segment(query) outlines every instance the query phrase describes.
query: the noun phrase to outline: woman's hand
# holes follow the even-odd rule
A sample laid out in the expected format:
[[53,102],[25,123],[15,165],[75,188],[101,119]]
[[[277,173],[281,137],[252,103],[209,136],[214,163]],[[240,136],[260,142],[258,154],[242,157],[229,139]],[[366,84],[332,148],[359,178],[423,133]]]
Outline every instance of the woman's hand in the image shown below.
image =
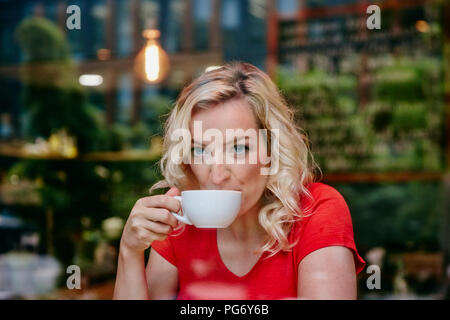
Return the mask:
[[172,196],[180,195],[180,191],[176,187],[172,187],[165,195],[158,195],[140,198],[135,204],[124,227],[120,245],[120,250],[124,249],[133,253],[141,253],[151,246],[153,240],[164,240],[178,225],[178,220],[172,215],[170,211],[177,212],[181,209],[180,202]]

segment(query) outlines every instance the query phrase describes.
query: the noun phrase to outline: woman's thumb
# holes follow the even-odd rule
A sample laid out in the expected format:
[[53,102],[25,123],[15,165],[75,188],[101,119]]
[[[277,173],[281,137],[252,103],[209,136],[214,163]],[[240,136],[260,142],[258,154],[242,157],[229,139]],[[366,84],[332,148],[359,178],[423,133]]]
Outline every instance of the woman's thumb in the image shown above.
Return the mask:
[[173,186],[175,187],[171,187],[165,194],[165,195],[172,196],[177,196],[181,195],[181,194],[180,190],[177,187]]

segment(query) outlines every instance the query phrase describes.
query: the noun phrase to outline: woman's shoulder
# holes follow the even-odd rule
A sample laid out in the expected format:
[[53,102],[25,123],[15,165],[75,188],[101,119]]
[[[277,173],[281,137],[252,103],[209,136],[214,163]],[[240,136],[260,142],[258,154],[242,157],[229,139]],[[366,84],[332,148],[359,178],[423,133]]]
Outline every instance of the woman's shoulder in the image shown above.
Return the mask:
[[330,185],[320,182],[315,182],[306,186],[306,189],[310,192],[310,197],[305,193],[301,195],[300,205],[302,218],[297,221],[294,225],[294,229],[299,229],[303,228],[312,220],[314,221],[314,225],[320,225],[322,226],[330,224],[334,224],[348,220],[350,217],[350,213],[346,201],[339,191]]
[[343,196],[333,187],[324,183],[319,182],[309,185],[307,188],[311,194],[312,198],[310,205],[311,212],[295,223],[293,231],[290,236],[290,241],[295,244],[293,249],[295,261],[298,265],[303,258],[310,253],[318,249],[329,246],[343,246],[352,250],[354,254],[356,270],[358,274],[364,268],[365,262],[358,254],[354,240],[352,221],[349,208]]
[[307,184],[307,189],[311,191],[309,192],[316,192],[314,193],[322,192],[335,193],[339,194],[339,192],[333,187],[329,185],[322,182],[314,182],[308,185]]
[[302,208],[308,205],[312,205],[316,204],[320,201],[327,199],[329,200],[332,199],[343,201],[346,202],[340,192],[333,187],[329,185],[322,182],[314,182],[307,185],[306,188],[310,193],[311,197],[304,193],[300,196],[301,206]]

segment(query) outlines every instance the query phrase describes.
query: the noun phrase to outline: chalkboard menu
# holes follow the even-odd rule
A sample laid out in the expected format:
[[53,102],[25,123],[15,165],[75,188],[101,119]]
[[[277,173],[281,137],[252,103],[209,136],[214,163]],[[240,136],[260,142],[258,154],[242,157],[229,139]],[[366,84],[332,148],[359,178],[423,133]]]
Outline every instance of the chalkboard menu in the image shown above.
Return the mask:
[[298,120],[308,135],[315,158],[324,172],[438,172],[443,170],[445,159],[443,85],[439,7],[422,5],[411,7],[381,8],[381,29],[368,30],[366,23],[369,14],[348,9],[349,13],[339,9],[339,14],[334,14],[332,9],[326,14],[310,17],[306,14],[294,19],[278,19],[278,32],[277,57],[279,66],[276,79],[287,100],[298,109]]

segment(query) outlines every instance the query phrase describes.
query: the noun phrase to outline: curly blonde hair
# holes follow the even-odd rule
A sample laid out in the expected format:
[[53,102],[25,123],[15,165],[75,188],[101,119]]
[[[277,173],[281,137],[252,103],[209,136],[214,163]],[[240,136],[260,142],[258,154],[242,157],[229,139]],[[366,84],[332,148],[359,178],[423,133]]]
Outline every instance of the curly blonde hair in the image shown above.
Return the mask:
[[[267,241],[258,251],[268,251],[271,256],[282,250],[289,251],[296,243],[289,243],[288,235],[295,221],[307,215],[310,208],[300,208],[300,196],[305,195],[313,199],[306,186],[316,180],[315,169],[320,170],[310,150],[308,139],[303,129],[298,126],[294,119],[294,109],[290,108],[276,86],[267,74],[251,64],[239,62],[233,62],[202,74],[183,89],[165,124],[165,130],[163,148],[163,155],[160,161],[160,166],[164,179],[151,186],[150,192],[158,188],[164,188],[175,186],[182,190],[194,189],[193,177],[186,162],[180,164],[172,158],[176,155],[182,159],[186,159],[191,151],[187,141],[174,141],[170,138],[175,129],[182,128],[189,129],[192,112],[194,108],[208,108],[235,99],[244,99],[251,108],[261,129],[266,129],[269,133],[267,139],[267,148],[272,159],[276,158],[278,162],[278,169],[275,174],[268,176],[266,187],[262,197],[262,205],[258,216],[260,224],[267,234]],[[273,129],[278,129],[279,135],[277,148],[273,148],[272,144],[274,140],[271,133]]]

